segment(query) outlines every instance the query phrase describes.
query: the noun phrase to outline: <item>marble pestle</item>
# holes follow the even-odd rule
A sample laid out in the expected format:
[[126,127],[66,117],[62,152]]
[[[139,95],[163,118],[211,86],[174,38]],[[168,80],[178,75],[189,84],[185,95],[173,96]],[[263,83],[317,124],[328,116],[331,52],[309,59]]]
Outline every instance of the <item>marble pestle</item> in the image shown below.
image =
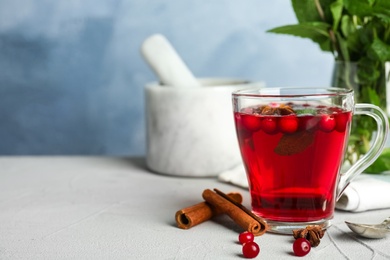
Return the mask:
[[143,43],[141,47],[141,52],[145,60],[154,72],[159,79],[161,84],[166,86],[181,87],[200,87],[201,85],[197,79],[193,75],[184,62],[170,43],[163,35],[159,34],[154,34],[146,39]]

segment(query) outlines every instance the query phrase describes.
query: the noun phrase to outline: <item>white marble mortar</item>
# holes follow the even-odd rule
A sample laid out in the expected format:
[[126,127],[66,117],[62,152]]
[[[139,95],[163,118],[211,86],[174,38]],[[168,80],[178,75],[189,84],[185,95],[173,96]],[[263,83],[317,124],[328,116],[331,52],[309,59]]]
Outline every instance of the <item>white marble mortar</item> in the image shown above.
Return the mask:
[[208,79],[199,79],[203,87],[194,87],[180,88],[161,85],[157,83],[148,83],[145,88],[147,135],[147,166],[154,172],[170,175],[196,177],[214,176],[241,163],[241,159],[234,125],[231,93],[235,90],[264,85],[260,83],[251,83],[241,80],[212,78]]

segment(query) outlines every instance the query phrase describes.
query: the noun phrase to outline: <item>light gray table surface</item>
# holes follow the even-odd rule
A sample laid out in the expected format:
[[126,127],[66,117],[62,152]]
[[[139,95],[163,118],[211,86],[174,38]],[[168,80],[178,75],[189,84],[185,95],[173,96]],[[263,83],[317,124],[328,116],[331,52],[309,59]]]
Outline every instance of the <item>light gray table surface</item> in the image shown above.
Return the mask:
[[[73,156],[67,157],[11,157],[0,157],[0,259],[242,259],[241,246],[237,242],[238,235],[242,230],[225,215],[187,230],[177,229],[174,219],[175,211],[203,200],[201,194],[205,188],[217,188],[225,192],[238,191],[244,195],[244,205],[249,207],[249,195],[246,190],[220,182],[213,178],[184,178],[159,175],[146,170],[144,158],[86,157]],[[303,259],[390,259],[390,238],[372,240],[357,237],[349,231],[343,221],[379,222],[390,215],[390,209],[356,213],[336,211],[332,227],[328,229],[319,246],[315,248]],[[266,233],[254,240],[260,245],[261,251],[257,259],[296,259],[292,252],[292,236],[270,234]]]

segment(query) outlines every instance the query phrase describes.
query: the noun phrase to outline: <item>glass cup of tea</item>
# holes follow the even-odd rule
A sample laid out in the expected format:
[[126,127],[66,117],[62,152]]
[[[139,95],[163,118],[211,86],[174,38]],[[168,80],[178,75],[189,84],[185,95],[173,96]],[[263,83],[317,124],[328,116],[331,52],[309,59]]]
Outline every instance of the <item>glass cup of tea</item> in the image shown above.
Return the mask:
[[[252,211],[267,221],[269,232],[291,234],[294,229],[304,228],[308,225],[320,225],[325,229],[331,225],[330,221],[333,216],[336,202],[351,180],[365,170],[380,154],[383,149],[388,133],[389,124],[386,114],[376,106],[369,104],[354,104],[354,90],[336,88],[259,88],[233,92],[233,105],[236,131],[243,162],[246,170],[251,200]],[[347,147],[352,117],[357,114],[371,116],[377,124],[377,130],[369,151],[345,172],[341,174],[341,168],[345,151]]]

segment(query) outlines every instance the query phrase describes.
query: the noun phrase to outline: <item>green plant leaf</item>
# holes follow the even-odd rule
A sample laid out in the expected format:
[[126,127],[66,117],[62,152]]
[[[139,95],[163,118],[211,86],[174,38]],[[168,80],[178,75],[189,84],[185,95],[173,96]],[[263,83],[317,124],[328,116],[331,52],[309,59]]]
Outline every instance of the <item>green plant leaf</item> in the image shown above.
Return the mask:
[[380,106],[380,99],[378,93],[373,89],[369,87],[367,89],[370,101],[371,101],[370,103],[377,106]]
[[336,37],[339,47],[339,55],[338,59],[346,61],[350,61],[350,57],[348,49],[348,45],[347,41],[343,39],[343,38],[339,32],[336,32]]
[[[363,27],[358,28],[357,32],[359,35],[360,40],[361,42],[364,46],[364,52],[367,52],[368,46],[372,44],[373,38],[373,34],[372,36],[373,29],[371,24],[367,24]],[[367,56],[367,53],[364,53],[365,56]]]
[[332,44],[330,40],[331,39],[327,39],[322,42],[316,42],[319,44],[320,48],[322,51],[331,52],[333,53],[334,52]]
[[383,22],[387,24],[389,24],[390,22],[390,1],[388,0],[377,0],[374,6],[373,7],[374,16],[378,17]]
[[344,0],[344,5],[348,12],[352,15],[356,15],[361,17],[366,16],[372,16],[373,12],[372,3],[374,1],[364,0]]
[[347,43],[347,47],[349,54],[350,61],[355,61],[359,60],[361,56],[362,50],[364,50],[364,45],[362,44],[361,37],[361,30],[357,30],[356,26],[355,25],[350,16],[346,15],[342,15],[340,26],[338,32],[340,32]]
[[321,20],[333,25],[334,23],[334,19],[337,19],[337,17],[335,17],[332,8],[338,7],[332,5],[337,5],[337,2],[340,2],[342,5],[343,1],[341,0],[318,0],[324,13],[324,16],[325,20]]
[[344,37],[348,37],[353,34],[356,33],[356,28],[350,16],[346,15],[343,15],[341,19],[341,24],[340,28],[342,33],[343,33]]
[[376,0],[374,6],[374,10],[390,10],[390,1],[386,0]]
[[375,162],[364,171],[367,173],[371,173],[375,174],[380,173],[386,171],[390,169],[390,148],[385,148],[381,154]]
[[326,23],[320,22],[305,22],[307,23],[302,23],[294,25],[288,25],[275,28],[267,31],[268,32],[283,34],[287,34],[304,38],[308,38],[317,43],[321,46],[324,45],[329,45],[329,31],[330,25]]
[[[370,59],[366,57],[363,57],[358,63],[358,83],[362,86],[367,86],[369,87],[374,85],[377,81],[381,75],[380,71],[381,70],[377,68],[377,61]],[[360,96],[359,100],[367,102],[371,101],[366,99],[370,96],[365,88],[364,89],[360,89],[359,93],[355,93],[358,94],[360,93],[364,95],[364,98]]]
[[382,41],[378,38],[375,38],[371,46],[370,47],[370,51],[376,56],[374,57],[382,62],[384,62],[390,60],[390,46]]
[[330,9],[332,14],[333,20],[333,30],[336,31],[337,31],[342,16],[343,6],[343,0],[337,0],[330,5]]
[[362,50],[364,50],[364,47],[360,40],[360,36],[359,33],[352,33],[354,34],[350,34],[349,37],[346,38],[347,43],[350,54],[350,60],[352,61],[356,61],[360,59]]
[[320,17],[316,7],[315,1],[311,0],[292,0],[291,2],[297,19],[298,19],[299,23],[311,22],[316,21],[322,21],[321,17]]
[[382,11],[384,12],[376,12],[375,11],[374,16],[380,19],[382,23],[386,24],[390,24],[390,11],[388,12]]

